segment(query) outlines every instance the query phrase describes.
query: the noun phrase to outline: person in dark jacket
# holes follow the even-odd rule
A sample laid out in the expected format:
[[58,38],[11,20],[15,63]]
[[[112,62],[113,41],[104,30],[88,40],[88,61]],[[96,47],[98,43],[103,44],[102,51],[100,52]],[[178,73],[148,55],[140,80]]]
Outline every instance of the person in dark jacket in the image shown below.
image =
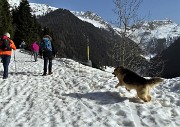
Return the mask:
[[[52,73],[52,59],[55,57],[56,53],[52,40],[52,39],[49,35],[45,35],[43,38],[42,42],[41,41],[40,47],[39,54],[42,59],[42,55],[43,56],[44,62],[44,71],[42,76],[46,76],[47,74],[47,68],[48,70],[48,74],[51,75]],[[48,40],[51,42],[51,50],[44,50],[43,43],[45,42],[43,40],[45,40],[43,39]],[[49,65],[48,63],[49,61]]]

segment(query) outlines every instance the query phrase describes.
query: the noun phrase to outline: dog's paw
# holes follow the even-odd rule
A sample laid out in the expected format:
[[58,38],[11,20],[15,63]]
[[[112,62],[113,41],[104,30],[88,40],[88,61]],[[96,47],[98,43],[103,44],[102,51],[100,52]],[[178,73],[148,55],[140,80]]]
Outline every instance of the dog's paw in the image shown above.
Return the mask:
[[151,96],[149,94],[147,97],[147,101],[150,102],[151,100]]
[[127,88],[125,89],[129,92],[131,91]]
[[116,89],[119,85],[119,82],[115,87]]
[[151,96],[146,96],[148,97],[142,96],[138,96],[139,98],[145,102],[150,102],[151,100]]
[[146,98],[141,99],[145,102],[150,102],[151,101],[151,97],[149,96]]

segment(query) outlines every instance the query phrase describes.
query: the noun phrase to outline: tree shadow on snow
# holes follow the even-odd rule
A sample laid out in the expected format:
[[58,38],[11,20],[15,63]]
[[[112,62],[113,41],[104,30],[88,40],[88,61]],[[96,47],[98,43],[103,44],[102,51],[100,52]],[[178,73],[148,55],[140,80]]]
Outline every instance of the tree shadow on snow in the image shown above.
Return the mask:
[[[42,74],[43,73],[39,73],[35,74],[32,72],[9,72],[8,74],[13,76],[14,75],[27,75],[38,76]],[[2,76],[3,75],[3,71],[0,71],[0,75]]]
[[21,62],[19,63],[24,62],[34,62],[34,60],[16,60],[16,62]]
[[138,98],[131,98],[125,97],[121,97],[118,92],[113,92],[108,91],[104,92],[94,92],[82,94],[83,93],[74,93],[66,94],[62,94],[63,96],[67,96],[79,99],[85,98],[90,100],[94,100],[98,102],[97,103],[104,105],[108,104],[112,104],[116,103],[123,102],[126,100],[130,100],[128,101],[135,103],[141,103],[138,100]]

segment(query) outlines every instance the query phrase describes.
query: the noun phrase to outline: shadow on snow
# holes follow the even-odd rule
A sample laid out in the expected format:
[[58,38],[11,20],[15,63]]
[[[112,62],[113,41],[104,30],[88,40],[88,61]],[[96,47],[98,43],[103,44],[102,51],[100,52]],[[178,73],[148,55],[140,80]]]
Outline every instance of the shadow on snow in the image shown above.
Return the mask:
[[62,94],[63,96],[67,96],[79,99],[81,99],[85,98],[90,100],[94,100],[98,103],[104,105],[108,104],[112,104],[116,103],[123,102],[128,99],[130,102],[139,103],[140,103],[139,99],[137,98],[131,98],[125,97],[121,97],[118,92],[113,92],[108,91],[104,92],[99,92],[83,93],[85,94],[81,93],[74,93],[66,94]]

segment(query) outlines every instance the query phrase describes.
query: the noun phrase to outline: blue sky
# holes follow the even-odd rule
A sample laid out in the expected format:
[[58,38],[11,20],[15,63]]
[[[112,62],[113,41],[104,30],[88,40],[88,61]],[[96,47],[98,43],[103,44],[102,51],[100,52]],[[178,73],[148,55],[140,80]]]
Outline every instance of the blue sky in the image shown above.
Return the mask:
[[[113,0],[29,0],[30,3],[36,3],[47,4],[54,7],[67,9],[71,11],[90,11],[94,12],[104,19],[108,22],[112,20],[115,20],[117,16],[114,14],[113,9],[115,9],[115,4],[114,6]],[[140,7],[139,10],[140,13],[138,14],[142,17],[147,17],[144,19],[149,20],[163,20],[167,18],[179,24],[180,24],[180,0],[143,0],[143,2]]]

